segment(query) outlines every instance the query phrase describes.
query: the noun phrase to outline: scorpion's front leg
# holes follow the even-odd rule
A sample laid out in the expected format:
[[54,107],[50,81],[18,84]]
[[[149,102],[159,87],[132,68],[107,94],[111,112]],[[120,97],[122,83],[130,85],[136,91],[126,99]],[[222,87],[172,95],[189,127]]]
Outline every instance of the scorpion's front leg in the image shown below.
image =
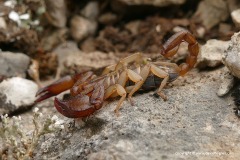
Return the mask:
[[38,93],[37,91],[36,96],[40,96],[35,100],[35,102],[39,102],[51,97],[59,94],[60,93],[69,89],[72,88],[77,81],[82,81],[80,82],[87,80],[93,76],[93,72],[83,72],[85,73],[81,73],[71,76],[66,76],[49,85],[38,90]]
[[186,41],[188,44],[188,49],[190,53],[190,54],[187,58],[186,63],[181,64],[179,67],[180,68],[179,75],[183,76],[184,75],[191,69],[192,69],[197,61],[197,57],[199,52],[199,47],[198,43],[194,37],[190,32],[184,30],[177,33],[171,37],[169,39],[163,46],[161,52],[161,54],[165,57],[170,57],[177,53],[179,46],[182,42],[182,41]]
[[93,91],[91,93],[90,98],[88,95],[84,95],[80,94],[76,96],[72,97],[67,100],[60,100],[56,98],[55,99],[54,104],[57,110],[62,114],[67,117],[72,118],[80,118],[89,116],[102,107],[104,96],[105,91],[104,90],[104,86],[100,84],[96,84],[94,87]]

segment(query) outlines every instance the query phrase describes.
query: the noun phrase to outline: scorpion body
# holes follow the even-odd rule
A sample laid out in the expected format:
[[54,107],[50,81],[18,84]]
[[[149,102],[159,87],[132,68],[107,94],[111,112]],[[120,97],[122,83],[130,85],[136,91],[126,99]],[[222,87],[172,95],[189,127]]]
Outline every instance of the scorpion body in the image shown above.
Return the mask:
[[56,109],[65,116],[71,118],[79,118],[89,116],[102,107],[104,101],[109,98],[119,96],[121,97],[114,112],[117,114],[121,106],[127,95],[132,105],[134,104],[132,97],[134,93],[140,90],[152,90],[158,88],[156,93],[165,100],[168,98],[162,93],[162,90],[166,84],[175,80],[180,76],[184,76],[189,70],[193,68],[197,60],[197,56],[199,51],[199,46],[192,34],[187,31],[180,31],[171,37],[162,47],[160,54],[166,57],[170,57],[177,53],[180,44],[184,41],[188,43],[189,56],[187,58],[186,62],[178,66],[177,64],[173,63],[157,61],[153,62],[149,60],[140,53],[136,53],[120,60],[117,64],[106,67],[101,76],[96,76],[91,71],[70,76],[67,76],[57,81],[52,84],[41,89],[36,94],[37,98],[36,102],[39,102],[43,100],[56,95],[66,90],[70,89],[71,98],[64,100],[60,100],[56,97],[54,102]]

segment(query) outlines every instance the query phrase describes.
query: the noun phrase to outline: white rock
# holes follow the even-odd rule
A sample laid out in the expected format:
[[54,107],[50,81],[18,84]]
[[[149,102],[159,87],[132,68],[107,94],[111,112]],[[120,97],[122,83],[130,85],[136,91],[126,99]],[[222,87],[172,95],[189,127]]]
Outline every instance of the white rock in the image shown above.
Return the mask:
[[38,89],[38,88],[37,84],[32,81],[18,77],[13,77],[13,78],[6,80],[5,80],[1,83],[0,84],[0,104],[1,104],[0,108],[0,112],[1,114],[6,113],[10,113],[14,111],[22,109],[30,106],[33,105],[35,99],[35,95]]
[[238,10],[235,10],[231,12],[231,16],[233,21],[237,27],[240,27],[240,9],[236,9]]
[[199,68],[212,67],[216,67],[222,64],[222,57],[229,44],[229,41],[224,41],[212,39],[213,40],[208,40],[206,44],[201,47],[200,54],[198,59],[197,66]]
[[10,19],[14,21],[15,21],[19,26],[21,22],[20,19],[19,14],[17,12],[13,11],[12,10],[9,14],[8,18],[9,16],[9,20]]
[[233,75],[239,78],[240,78],[240,32],[238,32],[233,35],[229,44],[229,46],[225,53],[224,54],[223,58],[223,62],[228,68]]

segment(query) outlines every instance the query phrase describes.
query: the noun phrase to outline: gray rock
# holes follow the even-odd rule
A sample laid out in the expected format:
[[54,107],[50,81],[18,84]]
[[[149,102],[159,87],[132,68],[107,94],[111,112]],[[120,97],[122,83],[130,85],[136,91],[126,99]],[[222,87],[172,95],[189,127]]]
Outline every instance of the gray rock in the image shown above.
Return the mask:
[[27,108],[33,105],[35,99],[35,95],[38,89],[38,88],[37,84],[32,81],[18,77],[13,77],[13,78],[5,80],[4,81],[0,83],[0,114],[8,114],[18,110],[22,110]]
[[216,67],[222,64],[222,56],[223,56],[225,51],[228,47],[229,43],[229,41],[224,41],[212,39],[213,40],[208,40],[206,44],[201,47],[200,54],[198,58],[197,67],[200,68],[212,67]]
[[116,0],[114,1],[118,1],[128,5],[149,5],[161,7],[171,5],[179,5],[185,3],[186,0]]
[[[226,95],[231,90],[234,85],[234,77],[229,73],[231,72],[227,71],[225,73],[220,75],[220,79],[221,81],[220,86],[218,90],[217,95],[221,97]],[[228,70],[225,66],[224,70]]]
[[8,77],[18,76],[22,77],[26,77],[26,73],[29,65],[30,63],[30,58],[26,55],[21,53],[3,52],[0,51],[0,75]]
[[240,32],[238,32],[233,35],[229,44],[229,46],[227,50],[225,52],[223,58],[223,62],[228,68],[233,75],[239,78],[240,78]]
[[71,35],[76,41],[80,41],[88,37],[89,36],[91,36],[95,34],[97,27],[97,22],[95,21],[90,20],[80,16],[76,16],[72,18],[70,23],[71,29],[70,28]]
[[202,23],[206,28],[208,30],[210,29],[219,23],[219,22],[224,21],[229,17],[228,6],[226,1],[224,0],[203,0],[205,1],[201,1],[196,12],[195,13],[193,17],[194,21]]
[[[109,104],[105,104],[101,109],[91,116],[84,120],[85,124],[79,127],[72,127],[73,120],[66,122],[66,127],[60,132],[55,133],[51,135],[44,135],[38,144],[38,146],[35,150],[34,159],[55,159],[53,158],[74,160],[81,159],[88,159],[92,160],[97,159],[101,160],[110,159],[116,159],[120,160],[131,159],[147,160],[148,159],[164,159],[175,160],[191,158],[190,159],[202,160],[210,157],[210,159],[239,159],[239,146],[240,141],[239,126],[239,120],[235,115],[233,110],[234,106],[231,97],[219,98],[216,94],[220,82],[219,74],[224,74],[226,71],[221,68],[216,70],[212,71],[198,73],[193,71],[183,78],[179,78],[172,86],[165,87],[163,91],[168,97],[168,101],[164,101],[160,98],[152,96],[153,92],[142,94],[137,94],[133,97],[135,101],[135,106],[131,106],[129,102],[125,100],[120,111],[120,116],[118,117],[114,114],[114,110],[117,104],[119,97],[114,100],[109,100]],[[54,111],[53,102],[41,107]],[[207,154],[211,154],[203,156],[199,154]],[[61,116],[60,118],[66,120]]]

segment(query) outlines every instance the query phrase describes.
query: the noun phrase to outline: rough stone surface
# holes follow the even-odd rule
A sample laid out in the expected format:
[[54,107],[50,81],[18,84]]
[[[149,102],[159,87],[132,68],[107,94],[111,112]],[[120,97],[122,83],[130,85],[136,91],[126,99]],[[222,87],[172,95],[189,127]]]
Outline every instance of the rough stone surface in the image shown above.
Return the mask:
[[229,46],[227,50],[225,52],[223,58],[223,62],[228,68],[233,75],[239,78],[240,78],[240,32],[238,32],[233,35],[229,44]]
[[71,41],[67,41],[67,42],[60,45],[53,50],[53,53],[57,55],[58,62],[58,66],[56,78],[59,78],[61,74],[73,74],[76,72],[81,72],[91,70],[95,70],[101,68],[106,67],[107,64],[115,64],[119,58],[118,58],[112,53],[108,53],[98,52],[98,51],[86,53],[80,50],[79,49],[76,43]]
[[240,27],[240,9],[237,9],[231,12],[231,16],[233,21],[237,27]]
[[30,63],[30,59],[27,55],[20,53],[4,52],[0,51],[0,75],[8,77],[18,76],[22,77],[26,77],[26,72]]
[[[225,96],[233,87],[234,85],[234,77],[229,73],[231,72],[227,71],[225,73],[220,75],[221,83],[219,89],[217,93],[217,95],[221,97],[221,96]],[[226,67],[223,69],[228,70]]]
[[215,67],[216,67],[222,64],[222,56],[223,56],[225,51],[228,47],[229,43],[229,41],[224,41],[212,39],[213,40],[208,40],[206,44],[201,47],[200,54],[198,59],[197,66],[198,68]]
[[97,27],[97,22],[95,21],[90,20],[80,16],[76,16],[72,18],[70,23],[71,27],[71,29],[70,29],[72,37],[77,41],[83,40],[84,38],[88,38],[87,37],[95,34]]
[[[118,99],[111,101],[89,118],[85,119],[83,123],[79,123],[79,119],[75,121],[75,127],[73,127],[73,120],[62,117],[66,122],[65,129],[58,133],[44,136],[35,150],[34,159],[55,159],[53,158],[74,160],[81,159],[100,160],[111,159],[116,159],[120,160],[131,159],[145,160],[150,159],[167,159],[171,160],[188,159],[204,160],[205,159],[218,159],[222,160],[229,159],[239,159],[239,148],[240,141],[239,120],[235,115],[233,110],[234,105],[231,97],[219,98],[216,94],[220,83],[219,74],[224,74],[225,70],[221,69],[201,73],[192,71],[183,78],[179,79],[164,89],[165,94],[168,96],[168,100],[164,101],[160,98],[152,96],[153,92],[134,95],[135,106],[131,106],[129,102],[125,99],[118,118],[113,111],[116,106]],[[43,115],[52,113],[49,111],[54,111],[55,114],[59,115],[53,106],[49,108],[49,105],[53,105],[53,100],[44,101],[46,108],[40,103],[42,111],[45,110]]]
[[229,17],[228,6],[226,1],[224,0],[203,0],[205,1],[201,1],[196,12],[195,13],[193,17],[194,21],[196,21],[202,23],[207,29],[208,30],[215,26],[216,25],[220,23],[218,22],[224,21]]
[[106,64],[111,65],[111,64],[115,64],[119,59],[112,53],[105,53],[97,51],[94,52],[78,54],[74,54],[66,58],[64,64],[67,70],[70,71],[70,70],[81,71],[93,70],[100,69],[107,66],[106,65]]
[[179,5],[185,3],[185,0],[116,0],[122,2],[128,5],[149,5],[162,7],[161,6],[175,5]]
[[33,105],[35,98],[36,90],[37,92],[38,88],[37,84],[32,81],[28,80],[18,77],[13,77],[13,78],[5,80],[4,81],[0,83],[0,105],[1,103],[0,110],[0,114],[8,114],[18,110],[22,110],[25,109],[30,106]]

